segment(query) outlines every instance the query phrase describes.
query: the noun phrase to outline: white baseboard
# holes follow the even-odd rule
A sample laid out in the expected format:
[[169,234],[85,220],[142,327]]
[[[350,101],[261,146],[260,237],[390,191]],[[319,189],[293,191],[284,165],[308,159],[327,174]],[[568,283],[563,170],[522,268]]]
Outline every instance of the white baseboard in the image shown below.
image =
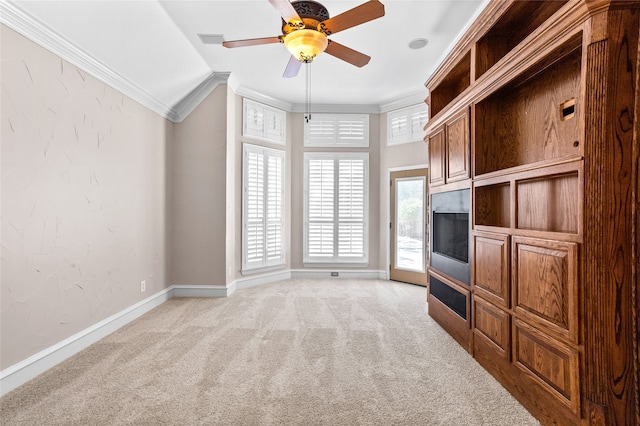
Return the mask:
[[173,285],[173,297],[227,297],[236,290],[230,286],[202,285]]
[[173,297],[173,289],[170,287],[133,305],[126,309],[105,319],[82,331],[4,370],[0,371],[0,396],[5,394],[32,379],[70,357],[110,334]]
[[[329,270],[325,269],[302,269],[300,270],[291,270],[291,278],[316,279],[325,279],[329,278],[338,279],[386,279],[386,271],[382,270],[364,270],[342,269],[333,269]],[[339,276],[331,276],[332,272],[337,272]]]
[[[173,285],[141,301],[122,311],[111,316],[76,334],[0,372],[0,397],[37,376],[84,349],[170,299],[174,297],[228,297],[237,290],[292,278],[321,279],[333,278],[338,279],[387,279],[385,270],[316,270],[304,269],[302,270],[286,270],[263,274],[252,277],[245,277],[234,281],[226,286]],[[339,277],[331,277],[331,272],[338,272]]]
[[291,278],[291,270],[285,270],[254,276],[249,276],[233,281],[237,289],[249,288],[256,286],[289,279]]

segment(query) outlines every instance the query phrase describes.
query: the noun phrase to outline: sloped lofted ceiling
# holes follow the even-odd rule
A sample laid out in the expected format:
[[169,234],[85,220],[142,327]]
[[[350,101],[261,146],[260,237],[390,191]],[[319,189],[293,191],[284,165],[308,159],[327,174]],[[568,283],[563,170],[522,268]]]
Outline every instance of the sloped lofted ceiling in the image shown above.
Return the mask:
[[[312,64],[303,66],[297,77],[286,79],[281,77],[290,56],[283,44],[275,44],[228,49],[218,44],[204,44],[199,34],[217,34],[228,40],[276,36],[281,34],[281,17],[267,0],[235,1],[201,0],[83,0],[4,1],[2,20],[11,27],[16,19],[30,22],[29,27],[41,27],[45,38],[60,38],[55,45],[64,44],[78,50],[113,78],[121,80],[155,102],[174,112],[208,82],[227,81],[239,94],[255,94],[291,110],[301,110],[305,101],[306,67],[311,69],[311,104],[339,107],[365,106],[370,111],[387,109],[391,106],[421,101],[427,94],[424,83],[442,61],[459,36],[486,4],[486,0],[382,0],[386,16],[332,35],[331,39],[372,57],[366,66],[358,68],[327,54],[320,55]],[[322,4],[335,16],[366,1],[343,1],[323,0]],[[426,47],[415,50],[408,47],[410,41],[418,38],[428,39]]]

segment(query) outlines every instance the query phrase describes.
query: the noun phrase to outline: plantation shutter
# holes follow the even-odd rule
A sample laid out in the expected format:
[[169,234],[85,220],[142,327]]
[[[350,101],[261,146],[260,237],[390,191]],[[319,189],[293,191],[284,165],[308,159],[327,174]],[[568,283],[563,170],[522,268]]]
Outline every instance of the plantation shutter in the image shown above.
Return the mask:
[[428,112],[426,104],[419,104],[414,106],[405,108],[388,113],[388,145],[400,144],[405,143],[421,141],[424,136],[424,127],[428,120]]
[[304,146],[311,147],[369,147],[369,116],[365,114],[311,114],[311,119],[305,122],[305,129]]
[[334,163],[333,159],[310,159],[308,165],[308,252],[309,256],[329,259],[333,257],[334,247],[334,229],[335,225],[334,208]]
[[313,153],[305,153],[305,246],[304,259],[305,263],[366,263],[368,259],[367,248],[367,218],[368,154],[343,153],[339,154]]
[[424,136],[424,127],[428,120],[428,113],[426,105],[420,105],[414,106],[411,110],[411,139],[415,141],[421,141]]
[[283,215],[284,197],[284,152],[252,145],[244,144],[243,173],[243,236],[242,267],[243,271],[284,264],[284,249],[283,245],[284,219]]
[[283,217],[283,165],[283,157],[267,156],[267,162],[268,166],[267,171],[267,179],[266,186],[267,190],[266,209],[266,225],[267,229],[266,246],[266,259],[268,264],[274,261],[280,261],[283,257],[282,235],[284,218]]
[[410,136],[409,118],[406,110],[400,110],[389,114],[389,144],[397,143],[408,140]]
[[264,258],[264,168],[264,155],[254,152],[247,152],[247,163],[246,200],[246,216],[245,227],[247,236],[246,239],[246,265],[257,265],[261,266]]
[[338,255],[341,257],[364,257],[364,251],[365,186],[364,183],[365,174],[364,169],[364,160],[360,159],[352,159],[350,160],[338,160],[339,175],[338,194],[338,217],[339,223],[338,236]]

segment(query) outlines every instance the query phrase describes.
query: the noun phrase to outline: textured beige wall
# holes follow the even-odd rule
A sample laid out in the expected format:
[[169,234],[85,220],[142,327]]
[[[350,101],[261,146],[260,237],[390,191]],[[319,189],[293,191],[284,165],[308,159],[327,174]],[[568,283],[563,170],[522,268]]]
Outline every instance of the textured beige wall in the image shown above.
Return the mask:
[[[167,238],[167,149],[172,143],[173,125],[164,119],[8,28],[1,25],[1,73],[2,231],[1,322],[1,369],[6,368],[130,306],[169,285]],[[140,293],[140,280],[146,280],[147,292]]]
[[226,253],[226,210],[225,206],[227,169],[226,162],[226,131],[227,85],[220,85],[183,122],[174,125],[174,142],[171,155],[173,191],[171,202],[172,221],[170,246],[172,251],[173,265],[172,284],[183,285],[225,285]]

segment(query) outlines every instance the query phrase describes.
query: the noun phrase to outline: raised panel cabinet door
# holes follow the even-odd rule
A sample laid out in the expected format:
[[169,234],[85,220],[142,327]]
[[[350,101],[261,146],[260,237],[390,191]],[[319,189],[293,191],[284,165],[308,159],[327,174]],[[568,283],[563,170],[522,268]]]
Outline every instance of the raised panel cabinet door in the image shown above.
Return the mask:
[[510,317],[509,313],[492,305],[476,295],[474,295],[473,300],[474,307],[473,311],[474,321],[474,339],[484,339],[489,346],[494,349],[495,353],[502,358],[509,360],[511,354]]
[[513,363],[524,372],[531,375],[534,379],[552,394],[560,402],[577,414],[580,409],[579,355],[576,350],[515,318],[513,326]]
[[446,155],[447,162],[446,177],[447,182],[451,182],[463,180],[470,177],[470,142],[469,119],[469,114],[467,108],[446,123],[447,134],[446,147],[447,150]]
[[444,126],[437,130],[428,137],[429,163],[429,180],[431,185],[440,185],[445,183],[445,129]]
[[578,286],[577,261],[578,249],[576,243],[545,240],[512,236],[512,282],[514,311],[517,317],[524,319],[542,329],[578,343]]
[[510,301],[509,270],[509,253],[510,251],[508,235],[480,232],[474,232],[474,251],[475,255],[473,260],[474,264],[473,271],[475,291],[480,294],[486,299],[498,305],[508,309]]

